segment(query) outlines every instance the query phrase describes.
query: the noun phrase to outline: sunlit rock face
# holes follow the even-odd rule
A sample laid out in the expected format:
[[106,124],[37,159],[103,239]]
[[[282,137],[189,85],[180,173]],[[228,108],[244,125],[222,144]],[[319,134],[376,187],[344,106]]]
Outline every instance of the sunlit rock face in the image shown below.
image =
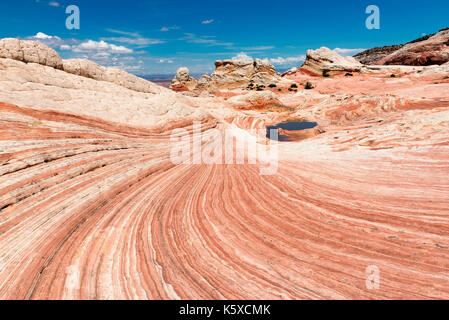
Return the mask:
[[214,89],[238,89],[247,88],[250,83],[257,85],[266,86],[279,83],[282,79],[276,72],[274,66],[272,65],[266,60],[257,59],[253,60],[232,60],[220,60],[215,62],[216,70],[210,75],[209,88]]
[[275,69],[267,60],[256,59],[253,61],[231,60],[216,61],[215,64],[216,69],[211,76],[213,82],[216,87],[229,89],[247,86],[251,81],[261,85],[269,85],[269,83],[277,83],[281,78],[276,74]]
[[27,63],[35,63],[59,69],[62,69],[62,60],[56,51],[36,41],[22,40],[10,38],[0,39],[0,58],[5,58],[12,59],[20,61]]
[[324,47],[316,50],[308,50],[305,61],[301,68],[318,75],[322,75],[324,71],[330,74],[336,74],[350,72],[359,72],[362,68],[362,64],[352,57],[345,57],[341,56],[334,51]]
[[268,91],[262,92],[252,92],[245,94],[241,95],[237,95],[228,99],[226,102],[235,108],[240,109],[254,110],[263,109],[269,107],[274,107],[277,105],[283,105],[280,101],[278,96],[272,92]]
[[449,61],[449,29],[445,29],[437,33],[426,40],[408,43],[400,49],[385,57],[374,63],[376,64],[381,65],[409,65],[418,66],[441,65]]
[[281,76],[283,77],[287,75],[295,74],[296,73],[298,69],[297,67],[294,67],[282,73]]
[[[299,85],[298,91],[246,96],[249,92],[236,92],[234,97],[189,97],[158,87],[159,92],[141,92],[115,82],[101,81],[38,64],[0,58],[0,242],[0,298],[9,299],[449,299],[449,179],[449,75],[442,66],[405,73],[393,79],[389,73],[369,73],[321,78],[298,72],[285,76]],[[193,139],[201,135],[203,147],[216,143],[209,137],[229,130],[239,136],[290,119],[299,119],[317,122],[317,133],[298,140],[278,143],[278,170],[272,175],[260,175],[261,164],[176,164],[170,159],[174,145],[190,146]],[[379,269],[379,289],[368,287],[367,280],[373,267]],[[275,102],[290,107],[260,111],[259,101]],[[301,84],[312,80],[315,89],[305,90]],[[190,148],[192,156],[204,156]],[[201,131],[195,130],[195,123],[201,123]]]
[[378,47],[366,50],[355,55],[354,58],[361,63],[365,65],[371,65],[375,63],[385,57],[398,50],[404,46],[402,45],[392,45],[394,46],[390,46]]
[[101,81],[111,82],[134,91],[149,93],[159,93],[162,91],[160,87],[148,81],[130,74],[122,70],[115,68],[107,68],[99,65],[91,61],[82,59],[69,59],[67,60],[63,60],[63,70],[68,73]]
[[368,65],[404,65],[419,66],[440,65],[449,61],[448,54],[449,29],[447,28],[439,31],[439,32],[421,37],[405,44],[372,48],[355,55],[354,57],[363,64]]
[[173,80],[170,88],[174,91],[180,92],[193,91],[197,93],[204,92],[214,92],[222,90],[251,90],[257,87],[265,88],[271,85],[282,86],[286,86],[291,84],[284,78],[277,74],[274,66],[270,64],[268,60],[256,59],[241,60],[237,59],[230,59],[228,60],[219,60],[215,62],[216,69],[211,75],[205,74],[197,81],[190,76],[187,68],[183,67],[179,69]]
[[177,70],[175,77],[172,82],[170,86],[170,89],[177,92],[188,91],[194,90],[197,86],[197,82],[194,78],[190,76],[190,72],[188,68],[184,67],[182,67]]
[[201,90],[202,89],[206,89],[210,88],[212,84],[212,80],[211,76],[207,73],[200,77],[198,81],[197,88]]

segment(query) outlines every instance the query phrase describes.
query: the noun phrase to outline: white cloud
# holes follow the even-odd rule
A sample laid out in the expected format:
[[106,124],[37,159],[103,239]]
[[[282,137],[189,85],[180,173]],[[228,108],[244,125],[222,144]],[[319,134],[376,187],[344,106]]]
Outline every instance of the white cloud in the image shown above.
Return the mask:
[[205,20],[200,23],[204,24],[210,24],[214,22],[214,19],[208,19],[210,20]]
[[97,53],[96,53],[91,57],[95,59],[100,59],[107,58],[111,56],[111,53],[107,52],[99,52]]
[[273,64],[278,65],[284,65],[293,64],[305,60],[305,56],[303,55],[299,55],[301,56],[286,57],[282,57],[272,58],[268,60]]
[[103,52],[107,52],[117,54],[130,54],[135,52],[133,50],[124,46],[114,45],[116,44],[109,43],[103,40],[99,41],[90,40],[82,41],[74,39],[62,39],[57,36],[49,36],[42,32],[38,32],[35,36],[25,38],[31,40],[38,41],[50,47],[66,51],[71,50],[76,53]]
[[160,63],[166,63],[170,64],[174,63],[174,61],[170,59],[161,59],[157,62]]
[[239,61],[246,62],[250,63],[254,61],[254,59],[246,54],[247,53],[241,52],[232,58],[233,61]]
[[[275,65],[293,65],[305,60],[305,56],[303,55],[299,55],[301,56],[284,57],[270,58],[265,58],[261,60],[269,62]],[[233,61],[239,61],[246,62],[250,63],[250,62],[254,61],[254,58],[243,52],[241,52],[232,58]]]
[[104,41],[98,41],[88,40],[73,46],[71,49],[73,54],[77,57],[90,60],[106,67],[116,67],[128,71],[138,71],[141,67],[136,65],[136,60],[135,56],[136,52],[129,48],[112,44]]
[[366,50],[367,49],[357,49],[339,48],[334,48],[336,49],[332,50],[338,54],[347,56],[349,55],[351,56]]
[[[68,59],[76,58],[87,59],[106,67],[115,67],[129,71],[139,71],[144,67],[139,63],[137,63],[136,56],[142,53],[142,51],[134,51],[133,49],[123,46],[114,44],[103,40],[99,41],[90,40],[66,39],[62,39],[56,36],[50,36],[39,31],[35,36],[24,38],[26,39],[40,42],[59,51],[63,58]],[[131,37],[137,34],[127,33],[122,36],[128,35]]]
[[127,48],[123,46],[119,46],[112,44],[106,42],[102,40],[98,42],[96,41],[90,40],[86,40],[88,41],[82,43],[78,45],[73,48],[73,52],[81,53],[82,52],[93,52],[97,51],[113,53],[120,54],[129,54],[135,52],[131,49]]
[[140,34],[136,32],[132,32],[120,30],[108,28],[105,30],[111,33],[114,33],[126,36],[135,37],[141,36],[140,35]]
[[218,40],[215,39],[215,36],[199,36],[199,37],[194,34],[190,33],[184,33],[185,36],[179,39],[185,41],[189,43],[204,44],[212,46],[227,46],[229,47],[233,45],[233,43],[227,42],[222,42]]
[[60,3],[56,1],[48,1],[50,2],[45,1],[35,0],[36,3],[41,3],[46,4],[53,7],[61,7]]
[[121,35],[122,36],[116,37],[107,37],[101,38],[101,40],[108,41],[110,41],[122,43],[144,47],[149,45],[158,44],[160,44],[166,42],[162,40],[143,37],[140,33],[136,32],[130,32],[113,29],[105,29],[109,32]]
[[44,34],[46,33],[39,32],[34,36],[31,38],[42,39],[60,39],[59,37],[55,36],[51,36]]
[[60,46],[65,44],[64,40],[57,36],[51,36],[41,32],[38,32],[36,35],[25,38],[25,39],[30,40],[37,41],[43,44],[53,48],[59,48]]
[[177,30],[181,28],[175,25],[174,26],[164,27],[163,27],[159,30],[162,32],[167,32],[173,30]]
[[272,46],[254,46],[252,47],[244,47],[240,48],[241,50],[250,51],[261,51],[273,49],[276,47]]
[[145,46],[164,43],[164,41],[158,39],[154,39],[141,37],[136,38],[122,37],[106,37],[100,39],[106,41],[111,41],[133,45],[140,46]]

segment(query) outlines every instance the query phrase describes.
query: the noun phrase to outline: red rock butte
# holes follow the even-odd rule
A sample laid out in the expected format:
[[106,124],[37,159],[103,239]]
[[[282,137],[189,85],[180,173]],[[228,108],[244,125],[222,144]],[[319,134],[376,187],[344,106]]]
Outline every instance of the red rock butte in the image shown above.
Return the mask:
[[[276,88],[261,88],[262,92],[218,89],[213,93],[174,92],[115,69],[104,68],[87,61],[63,61],[48,48],[16,40],[0,40],[0,287],[0,299],[449,299],[449,65],[422,67],[386,66],[362,66],[352,60],[333,57],[340,65],[333,64],[330,78],[309,71],[323,68],[322,60],[307,61],[306,68],[287,73]],[[171,133],[178,127],[191,137],[195,121],[201,122],[204,136],[214,129],[243,131],[275,124],[290,119],[301,119],[318,123],[315,133],[303,139],[279,143],[279,169],[275,175],[260,175],[259,165],[176,165],[169,159],[173,144]],[[367,269],[373,266],[379,269],[379,288],[369,288]],[[308,56],[326,55],[328,51],[319,49]],[[313,89],[304,89],[306,82],[313,84]],[[17,46],[26,52],[15,53]]]

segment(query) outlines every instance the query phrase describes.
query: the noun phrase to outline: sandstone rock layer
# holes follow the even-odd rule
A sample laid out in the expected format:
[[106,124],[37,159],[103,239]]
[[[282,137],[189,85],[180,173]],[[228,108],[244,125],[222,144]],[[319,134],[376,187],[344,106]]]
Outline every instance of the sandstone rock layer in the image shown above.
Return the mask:
[[191,91],[196,89],[199,91],[207,91],[212,92],[216,90],[226,90],[243,89],[248,88],[248,85],[255,85],[267,87],[271,84],[275,84],[286,83],[285,79],[281,78],[276,72],[274,66],[270,64],[268,60],[256,59],[252,60],[240,60],[236,59],[218,60],[215,63],[216,70],[211,75],[205,74],[197,81],[189,76],[188,68],[180,68],[172,82],[171,89],[175,91]]
[[[448,80],[437,72],[425,75],[416,74],[393,79],[388,76],[367,74],[314,80],[315,89],[277,95],[276,99],[291,108],[280,112],[252,110],[253,96],[230,98],[192,98],[161,89],[160,93],[137,92],[115,83],[95,80],[41,65],[0,58],[0,223],[0,299],[449,299],[449,115]],[[230,130],[237,134],[250,134],[249,130],[293,118],[318,122],[319,133],[308,139],[275,144],[279,147],[278,171],[273,175],[260,175],[261,164],[174,164],[169,156],[175,144],[190,145],[189,139],[202,135],[203,146],[210,146],[212,136]],[[379,289],[367,287],[368,270],[374,266],[379,270]],[[307,75],[291,74],[291,78],[298,82],[309,79]],[[194,130],[193,121],[202,123],[201,133]],[[236,108],[236,103],[248,103],[250,108]],[[175,142],[172,135],[175,128],[185,129],[177,132]]]
[[0,58],[7,58],[16,60],[21,61],[27,63],[35,63],[59,69],[62,69],[63,62],[58,53],[54,50],[38,42],[26,40],[22,40],[11,38],[0,39]]
[[447,29],[439,32],[428,39],[423,41],[413,42],[407,44],[395,52],[379,60],[374,64],[385,65],[409,65],[418,66],[441,65],[449,61],[449,29]]
[[194,90],[197,86],[197,82],[194,78],[190,76],[190,72],[188,68],[182,67],[177,70],[175,77],[172,82],[170,86],[170,90],[171,89],[178,92]]
[[318,75],[322,75],[324,71],[331,74],[336,74],[348,72],[359,72],[362,68],[362,64],[352,57],[345,57],[341,56],[335,52],[325,47],[315,50],[308,50],[305,61],[301,68],[309,71]]
[[[345,153],[330,153],[320,142],[293,144],[282,148],[278,174],[271,176],[260,176],[256,165],[173,165],[169,158],[170,142],[168,134],[127,127],[62,113],[38,111],[1,103],[0,116],[3,123],[0,147],[3,151],[0,161],[1,247],[0,297],[6,299],[343,299],[449,298],[449,252],[447,210],[449,206],[449,157],[447,140],[418,147],[374,152],[367,148]],[[381,290],[368,290],[365,285],[367,266],[377,266],[381,273]],[[205,128],[212,128],[214,124],[204,123]]]

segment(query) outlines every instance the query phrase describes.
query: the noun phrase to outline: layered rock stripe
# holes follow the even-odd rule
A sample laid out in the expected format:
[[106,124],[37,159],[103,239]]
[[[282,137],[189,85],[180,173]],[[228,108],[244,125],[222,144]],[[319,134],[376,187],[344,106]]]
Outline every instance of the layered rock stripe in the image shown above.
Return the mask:
[[[281,149],[279,172],[273,176],[260,176],[256,165],[173,165],[169,158],[170,144],[168,135],[123,128],[119,132],[110,130],[113,125],[89,119],[83,121],[66,114],[45,113],[1,103],[2,134],[1,149],[9,151],[1,159],[0,197],[2,205],[0,247],[1,252],[0,295],[3,299],[344,299],[448,298],[449,294],[448,266],[449,262],[447,209],[449,205],[447,176],[449,169],[447,147],[426,146],[418,149],[368,154],[373,151],[331,155],[316,149],[314,155],[308,155],[310,146],[295,144]],[[367,291],[365,269],[371,265],[379,266],[381,273],[381,290]]]
[[[428,75],[414,74],[395,79],[382,75],[362,74],[349,78],[313,79],[316,89],[278,95],[279,101],[293,109],[282,113],[253,110],[240,107],[247,99],[213,98],[192,98],[157,87],[160,92],[141,92],[113,82],[90,79],[38,64],[0,58],[0,212],[0,299],[449,299],[449,115],[448,82],[438,71]],[[184,128],[188,137],[194,137],[193,121],[201,121],[205,147],[214,131],[259,128],[289,118],[301,118],[318,121],[321,134],[307,140],[279,143],[279,167],[276,175],[260,176],[260,165],[206,165],[174,164],[169,157],[174,144],[171,134],[175,128]],[[371,291],[366,285],[368,266],[377,266],[380,271],[380,289]],[[290,78],[298,83],[309,78],[305,74],[292,74]]]
[[396,45],[384,47],[373,48],[360,53],[354,56],[356,59],[365,64],[388,65],[410,65],[417,66],[440,65],[449,62],[449,28],[445,28],[434,34],[428,35],[412,41],[404,45]]

